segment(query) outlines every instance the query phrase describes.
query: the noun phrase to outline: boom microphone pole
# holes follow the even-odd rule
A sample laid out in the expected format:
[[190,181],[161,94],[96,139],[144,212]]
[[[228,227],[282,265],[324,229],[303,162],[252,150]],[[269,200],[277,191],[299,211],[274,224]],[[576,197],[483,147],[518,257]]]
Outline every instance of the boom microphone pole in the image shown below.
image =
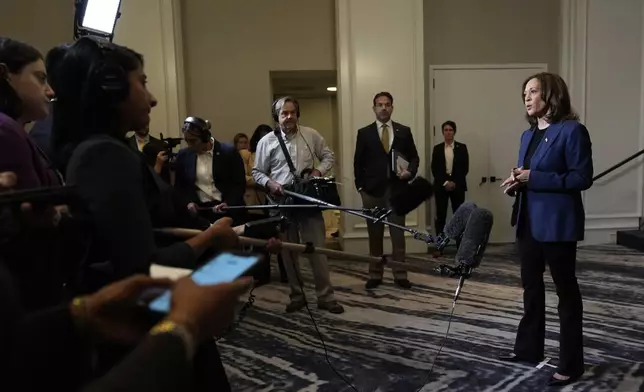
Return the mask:
[[[330,258],[337,259],[343,259],[367,263],[377,262],[378,263],[383,262],[382,258],[373,256],[361,255],[332,249],[315,247],[310,244],[302,244],[282,242],[282,248],[303,254],[312,253],[316,253],[323,254]],[[180,228],[162,228],[158,229],[153,229],[155,233],[186,239],[191,238],[201,233],[200,230]],[[233,228],[239,236],[240,244],[262,247],[267,245],[268,240],[245,237],[240,234],[244,234],[244,224]],[[397,267],[404,268],[407,264],[387,260],[386,265],[390,267]]]
[[[397,228],[412,234],[413,238],[428,243],[428,244],[434,242],[434,239],[430,233],[423,233],[413,229],[387,221],[382,218],[378,218],[359,212],[354,209],[346,209],[344,211],[350,214],[374,221],[375,223],[381,222],[391,227]],[[288,190],[284,190],[284,194],[327,207],[330,209],[343,210],[342,207],[337,206],[312,197],[304,195]],[[385,215],[389,215],[393,211],[387,211]]]
[[[374,220],[377,222],[384,220],[391,212],[383,208],[378,207],[370,208],[355,208],[332,205],[312,204],[269,204],[265,205],[230,206],[227,206],[222,212],[230,210],[271,210],[292,209],[296,210],[307,209],[317,209],[322,211],[327,210],[336,210],[348,212],[354,212],[360,214],[371,214],[370,219]],[[199,207],[198,210],[203,211],[210,211],[215,209],[212,207]],[[322,202],[316,199],[315,203]]]

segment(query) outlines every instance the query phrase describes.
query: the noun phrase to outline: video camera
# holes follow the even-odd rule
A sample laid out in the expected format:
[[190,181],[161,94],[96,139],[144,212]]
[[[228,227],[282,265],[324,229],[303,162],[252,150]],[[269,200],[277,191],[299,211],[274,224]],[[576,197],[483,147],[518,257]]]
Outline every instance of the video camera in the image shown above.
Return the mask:
[[160,135],[162,144],[164,144],[166,153],[168,157],[168,166],[170,170],[174,170],[174,166],[175,160],[177,154],[172,150],[181,144],[183,140],[182,138],[172,138],[174,137],[165,138],[162,133]]

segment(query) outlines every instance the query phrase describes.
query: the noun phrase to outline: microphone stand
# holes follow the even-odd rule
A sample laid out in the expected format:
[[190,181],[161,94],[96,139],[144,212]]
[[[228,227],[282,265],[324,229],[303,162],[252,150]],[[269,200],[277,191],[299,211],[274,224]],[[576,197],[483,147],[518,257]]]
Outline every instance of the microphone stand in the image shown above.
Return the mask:
[[[455,293],[453,301],[453,306],[455,306],[463,286],[465,279],[471,278],[472,271],[474,268],[471,263],[465,263],[461,262],[461,263],[454,267],[443,264],[433,270],[443,275],[447,275],[450,277],[459,277],[459,281]],[[482,249],[482,245],[477,246],[477,251],[474,257],[478,256]]]

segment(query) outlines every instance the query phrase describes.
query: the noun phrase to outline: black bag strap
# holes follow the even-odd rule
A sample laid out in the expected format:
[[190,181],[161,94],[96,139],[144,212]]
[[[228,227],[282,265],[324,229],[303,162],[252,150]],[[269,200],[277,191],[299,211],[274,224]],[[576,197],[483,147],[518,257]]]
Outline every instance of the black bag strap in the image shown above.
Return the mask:
[[283,139],[281,130],[279,128],[275,130],[275,134],[277,137],[281,148],[283,153],[284,154],[287,161],[287,163],[292,174],[296,177],[296,170],[288,150]]

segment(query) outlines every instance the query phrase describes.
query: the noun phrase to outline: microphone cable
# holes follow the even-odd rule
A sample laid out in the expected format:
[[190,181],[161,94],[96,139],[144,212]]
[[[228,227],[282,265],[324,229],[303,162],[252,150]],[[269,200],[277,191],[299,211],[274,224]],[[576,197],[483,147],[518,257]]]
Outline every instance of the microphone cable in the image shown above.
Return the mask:
[[248,295],[249,295],[247,300],[242,307],[239,312],[236,318],[230,326],[220,335],[215,337],[214,340],[218,341],[220,340],[235,330],[241,323],[247,315],[248,310],[253,306],[256,299],[256,297],[253,293],[256,287],[254,284],[253,285]]
[[449,332],[450,331],[452,319],[456,305],[456,301],[454,301],[452,307],[448,320],[448,324],[446,332],[439,349],[432,362],[429,372],[426,376],[419,388],[415,392],[420,392],[426,384],[433,371],[436,361],[441,353],[447,341]]
[[319,339],[322,345],[324,352],[325,360],[328,365],[338,377],[344,381],[353,391],[358,392],[360,391],[340,373],[332,364],[329,358],[327,348],[321,332],[319,329],[311,310],[307,299],[305,293],[304,285],[303,280],[300,275],[300,272],[296,270],[296,274],[299,286],[302,292],[303,299],[306,309],[316,331]]

